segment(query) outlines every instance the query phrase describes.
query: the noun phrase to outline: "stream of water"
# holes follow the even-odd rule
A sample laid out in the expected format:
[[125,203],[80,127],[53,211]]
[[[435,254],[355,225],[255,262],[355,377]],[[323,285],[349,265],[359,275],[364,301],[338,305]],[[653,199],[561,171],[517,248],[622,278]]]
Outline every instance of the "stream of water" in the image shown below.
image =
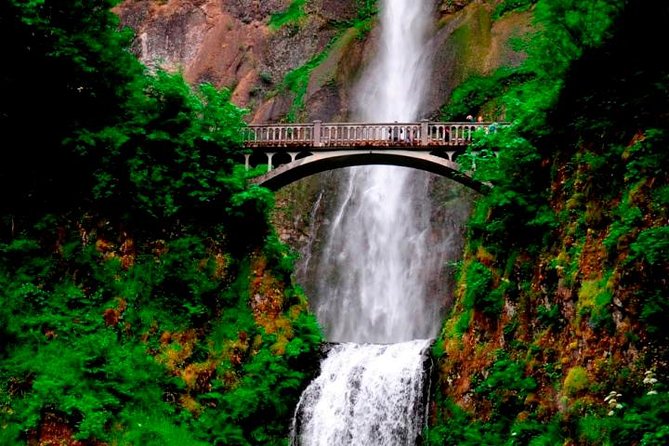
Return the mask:
[[[441,304],[429,296],[430,279],[444,264],[444,252],[433,239],[430,223],[429,176],[416,174],[410,169],[386,166],[368,166],[349,169],[339,188],[339,203],[330,219],[330,228],[317,269],[320,279],[315,296],[316,312],[329,341],[337,342],[321,365],[321,373],[303,393],[293,423],[293,444],[306,446],[329,445],[414,445],[423,425],[424,362],[426,350],[439,329]],[[432,22],[433,2],[410,0],[381,0],[380,5],[380,32],[376,56],[363,75],[357,90],[356,119],[367,122],[406,122],[418,120],[429,79],[428,38]]]

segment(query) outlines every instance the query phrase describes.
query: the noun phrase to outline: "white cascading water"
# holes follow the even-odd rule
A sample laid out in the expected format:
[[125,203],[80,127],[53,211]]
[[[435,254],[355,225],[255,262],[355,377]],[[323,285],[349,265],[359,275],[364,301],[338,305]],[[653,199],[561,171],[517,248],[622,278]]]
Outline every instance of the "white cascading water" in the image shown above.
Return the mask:
[[[319,281],[315,298],[317,316],[324,327],[329,341],[342,342],[331,349],[321,365],[321,375],[310,384],[301,397],[293,422],[292,439],[294,445],[314,446],[337,445],[414,445],[422,429],[424,417],[423,398],[425,352],[439,327],[441,305],[429,299],[427,285],[445,258],[431,238],[427,177],[415,176],[410,169],[385,166],[351,168],[339,191],[340,203],[330,221],[330,229],[318,269]],[[428,79],[427,37],[432,18],[432,1],[400,0],[381,0],[380,5],[381,34],[378,41],[379,49],[357,90],[357,119],[368,122],[407,122],[418,120]]]
[[[340,203],[330,225],[330,233],[323,248],[318,276],[322,278],[317,286],[315,298],[317,315],[331,341],[388,343],[435,336],[440,322],[439,303],[428,299],[427,287],[430,277],[443,261],[443,257],[430,240],[430,210],[426,175],[415,175],[411,169],[389,166],[367,166],[350,169],[339,191]],[[409,122],[418,120],[429,73],[427,38],[432,18],[432,2],[409,0],[384,0],[381,4],[381,32],[377,56],[359,84],[356,94],[358,119],[364,122]]]
[[386,446],[395,445],[413,445],[423,426],[422,420],[425,414],[423,381],[424,369],[421,359],[431,342],[424,340],[385,345],[365,344],[336,344],[321,365],[321,374],[304,391],[297,408],[293,423],[294,444],[315,446],[352,445]]

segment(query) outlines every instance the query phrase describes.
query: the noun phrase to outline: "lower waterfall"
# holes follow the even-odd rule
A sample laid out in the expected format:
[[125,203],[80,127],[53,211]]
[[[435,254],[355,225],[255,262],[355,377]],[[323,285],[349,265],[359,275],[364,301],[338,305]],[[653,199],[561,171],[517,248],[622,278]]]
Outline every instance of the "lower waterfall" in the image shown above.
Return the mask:
[[416,340],[402,343],[384,345],[347,343],[334,345],[321,365],[321,374],[304,391],[296,410],[292,428],[292,445],[326,446],[339,445],[359,446],[364,445],[387,446],[414,445],[423,428],[425,410],[424,395],[428,390],[425,361],[429,361],[428,350],[431,344],[431,340]]

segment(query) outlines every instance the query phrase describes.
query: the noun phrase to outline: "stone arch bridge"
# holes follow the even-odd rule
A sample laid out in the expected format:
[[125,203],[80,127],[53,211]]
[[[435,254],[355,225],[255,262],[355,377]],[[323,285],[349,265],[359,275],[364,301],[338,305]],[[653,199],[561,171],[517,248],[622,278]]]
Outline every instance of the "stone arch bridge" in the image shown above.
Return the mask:
[[432,122],[425,120],[419,122],[407,123],[324,123],[320,121],[304,124],[282,124],[250,125],[243,129],[244,146],[250,150],[245,156],[245,168],[263,164],[267,164],[267,173],[249,180],[253,183],[277,190],[286,185],[313,174],[337,168],[373,164],[395,165],[416,168],[451,178],[478,191],[484,191],[488,186],[472,179],[470,174],[461,171],[457,159],[473,141],[476,135],[495,131],[502,124],[486,122],[479,123],[459,122]]

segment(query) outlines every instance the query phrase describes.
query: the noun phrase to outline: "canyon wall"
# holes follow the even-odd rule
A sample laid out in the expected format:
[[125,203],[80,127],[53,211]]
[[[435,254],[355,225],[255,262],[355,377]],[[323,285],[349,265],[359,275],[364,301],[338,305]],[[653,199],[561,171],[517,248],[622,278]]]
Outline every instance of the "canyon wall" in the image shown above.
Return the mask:
[[[351,93],[360,72],[375,50],[377,34],[372,17],[368,27],[364,22],[367,18],[360,15],[363,2],[359,0],[291,2],[286,0],[253,1],[249,0],[208,1],[204,0],[126,0],[117,9],[123,25],[133,28],[136,35],[133,50],[147,66],[181,71],[190,84],[208,82],[218,87],[231,89],[234,103],[250,109],[249,122],[273,122],[291,119],[308,121],[314,119],[342,121],[350,118]],[[424,116],[437,116],[439,108],[448,98],[453,88],[471,75],[488,74],[500,66],[520,64],[524,53],[512,49],[512,38],[521,36],[529,30],[530,13],[510,13],[497,20],[491,18],[497,0],[455,1],[437,2],[434,32],[431,42],[433,57],[432,95]],[[289,116],[297,96],[287,83],[287,75],[297,70],[306,78],[306,87],[297,112]],[[277,25],[276,17],[289,11],[304,2],[303,11],[291,21]]]

